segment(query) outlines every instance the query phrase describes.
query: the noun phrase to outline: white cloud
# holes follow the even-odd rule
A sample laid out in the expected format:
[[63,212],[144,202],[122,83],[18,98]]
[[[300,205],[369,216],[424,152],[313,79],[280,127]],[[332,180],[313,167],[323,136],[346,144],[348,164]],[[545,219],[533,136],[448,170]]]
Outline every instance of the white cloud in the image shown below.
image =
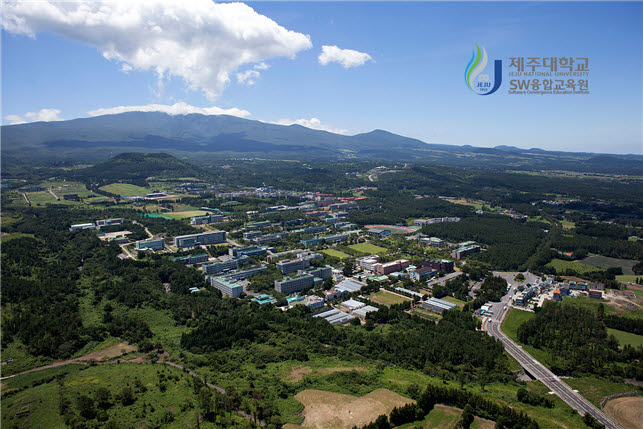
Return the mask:
[[15,115],[9,115],[5,116],[5,120],[6,120],[12,125],[25,123],[30,122],[38,122],[43,121],[47,122],[52,121],[60,121],[64,119],[59,116],[61,112],[59,109],[48,109],[44,108],[37,112],[26,112],[23,116]]
[[256,83],[256,79],[260,77],[260,73],[258,71],[254,70],[246,70],[246,71],[239,73],[237,73],[237,81],[242,84],[253,85]]
[[258,70],[265,70],[269,68],[270,66],[264,62],[262,62],[260,63],[255,65],[254,68]]
[[264,60],[283,56],[292,58],[299,52],[313,47],[309,36],[285,29],[269,18],[258,13],[243,3],[215,3],[210,0],[149,0],[141,1],[117,0],[106,2],[55,2],[50,0],[31,2],[3,2],[2,27],[8,32],[33,36],[39,32],[52,32],[73,40],[96,47],[105,58],[121,63],[121,69],[127,72],[129,68],[154,71],[159,77],[178,76],[184,79],[191,90],[201,90],[210,101],[217,97],[229,83],[231,74],[241,66],[258,63],[260,67]]
[[287,119],[281,119],[274,123],[281,125],[291,125],[295,124],[303,126],[309,128],[313,129],[326,131],[334,133],[342,134],[346,134],[348,131],[344,129],[337,129],[330,126],[321,122],[318,118],[312,117],[314,118],[306,119],[304,118],[295,120]]
[[350,68],[360,66],[364,64],[368,61],[374,61],[369,54],[349,49],[342,49],[336,46],[330,46],[324,45],[322,47],[322,51],[318,58],[320,64],[324,66],[332,62],[340,63],[345,68]]
[[183,102],[179,102],[172,105],[153,104],[134,106],[120,106],[109,108],[101,108],[87,112],[91,116],[97,116],[111,114],[117,114],[127,112],[163,112],[172,115],[200,114],[207,115],[228,115],[246,118],[252,116],[249,111],[236,108],[225,109],[214,106],[205,108],[193,106]]

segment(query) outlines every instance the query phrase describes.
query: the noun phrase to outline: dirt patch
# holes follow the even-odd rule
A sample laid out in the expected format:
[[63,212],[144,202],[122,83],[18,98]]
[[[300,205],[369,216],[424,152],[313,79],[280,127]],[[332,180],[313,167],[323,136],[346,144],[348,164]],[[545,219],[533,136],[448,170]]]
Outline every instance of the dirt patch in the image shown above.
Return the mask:
[[493,421],[482,418],[476,416],[475,418],[474,416],[474,420],[476,423],[478,428],[481,429],[493,429],[495,428],[495,424]]
[[367,368],[361,367],[345,367],[323,368],[314,370],[307,366],[294,366],[288,375],[285,379],[290,382],[296,383],[304,379],[308,375],[313,373],[316,374],[329,374],[337,372],[356,371],[360,372],[367,371]]
[[643,397],[624,397],[611,400],[606,403],[604,410],[609,416],[613,418],[622,426],[626,429],[643,429]]
[[126,342],[122,342],[118,344],[101,350],[71,360],[71,362],[88,362],[93,360],[96,361],[102,361],[106,360],[137,350],[137,345],[131,345]]
[[311,389],[300,392],[294,397],[305,406],[302,414],[304,418],[302,426],[316,429],[361,427],[373,421],[380,415],[384,414],[388,415],[394,407],[415,402],[387,389],[379,389],[361,397],[359,397]]

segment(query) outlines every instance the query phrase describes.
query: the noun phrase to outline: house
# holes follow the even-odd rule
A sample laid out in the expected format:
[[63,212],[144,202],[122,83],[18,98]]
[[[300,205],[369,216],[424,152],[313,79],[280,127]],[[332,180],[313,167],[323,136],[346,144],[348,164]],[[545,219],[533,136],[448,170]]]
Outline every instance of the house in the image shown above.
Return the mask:
[[589,290],[589,297],[595,299],[602,299],[603,297],[603,291],[597,290]]

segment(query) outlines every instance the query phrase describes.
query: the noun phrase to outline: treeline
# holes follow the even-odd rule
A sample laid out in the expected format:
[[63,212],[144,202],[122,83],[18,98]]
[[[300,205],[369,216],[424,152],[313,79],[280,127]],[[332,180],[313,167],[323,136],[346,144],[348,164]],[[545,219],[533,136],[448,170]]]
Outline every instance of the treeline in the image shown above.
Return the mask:
[[621,349],[615,337],[607,334],[605,326],[599,318],[598,314],[584,308],[569,304],[546,301],[533,318],[521,324],[517,331],[518,341],[549,352],[551,370],[558,374],[568,374],[582,373],[617,376],[638,379],[643,379],[643,365],[639,362],[643,355],[643,347],[634,348],[628,345]]
[[578,253],[580,250],[587,252],[615,258],[632,259],[640,260],[643,259],[643,241],[639,241],[633,242],[626,240],[603,236],[594,237],[590,236],[575,234],[570,236],[561,234],[552,241],[552,246],[561,251]]
[[389,416],[383,415],[378,417],[375,422],[366,425],[362,429],[387,429],[420,420],[432,411],[436,404],[441,404],[460,408],[464,410],[461,423],[466,423],[461,427],[469,427],[473,420],[474,415],[483,418],[496,421],[496,428],[513,428],[536,429],[540,426],[527,415],[508,406],[496,403],[479,394],[473,393],[466,390],[429,384],[425,390],[417,399],[417,403],[394,408]]
[[634,318],[615,315],[605,315],[601,318],[606,327],[639,335],[643,335],[643,319],[639,318]]
[[487,249],[481,253],[473,255],[469,258],[484,262],[495,268],[502,270],[523,270],[528,260],[538,247],[545,234],[543,230],[548,228],[545,224],[537,222],[528,222],[499,215],[482,215],[463,219],[459,222],[442,223],[424,226],[420,232],[433,236],[437,236],[451,242],[475,241],[486,245]]

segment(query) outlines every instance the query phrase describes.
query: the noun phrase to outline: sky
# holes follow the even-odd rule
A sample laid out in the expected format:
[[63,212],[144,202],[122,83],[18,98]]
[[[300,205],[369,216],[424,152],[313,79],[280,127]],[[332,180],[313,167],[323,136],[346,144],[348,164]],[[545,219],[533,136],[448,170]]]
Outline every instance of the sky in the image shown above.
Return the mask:
[[[165,111],[171,114],[229,114],[266,122],[301,125],[347,134],[383,129],[432,143],[489,147],[504,145],[551,150],[643,154],[642,117],[643,4],[639,2],[326,2],[275,2],[215,3],[208,0],[174,1],[170,0],[118,1],[104,2],[3,2],[1,45],[1,115],[3,124],[71,119],[134,110]],[[510,94],[509,62],[511,57],[559,57],[589,58],[589,94]],[[476,44],[487,51],[489,63],[484,72],[494,79],[493,60],[503,61],[503,81],[496,93],[481,97],[467,86],[464,75]]]

